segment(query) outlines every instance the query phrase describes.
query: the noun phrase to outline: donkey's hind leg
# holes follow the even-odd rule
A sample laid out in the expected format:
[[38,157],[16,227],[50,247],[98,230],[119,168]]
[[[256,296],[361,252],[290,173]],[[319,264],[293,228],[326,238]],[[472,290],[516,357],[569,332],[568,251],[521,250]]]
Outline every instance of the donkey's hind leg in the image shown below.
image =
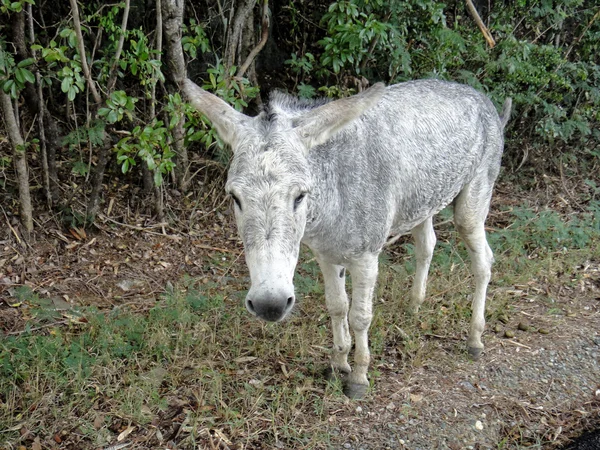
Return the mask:
[[487,242],[484,224],[488,213],[493,183],[487,177],[474,180],[465,186],[455,201],[454,221],[460,235],[466,244],[471,260],[471,265],[475,280],[475,291],[472,303],[472,315],[468,340],[468,350],[472,357],[476,359],[481,355],[484,347],[481,338],[485,325],[484,315],[487,289],[491,276],[491,267],[493,260],[493,254]]
[[411,292],[411,298],[409,308],[409,313],[416,313],[423,302],[425,298],[427,281],[429,269],[436,241],[436,237],[433,228],[432,217],[430,217],[423,222],[415,227],[411,231],[414,239],[416,262],[416,270],[413,285]]
[[330,367],[326,374],[328,378],[336,374],[330,372],[338,372],[339,374],[346,375],[352,371],[347,359],[351,346],[351,336],[349,331],[348,320],[349,301],[345,288],[345,268],[340,266],[327,263],[317,257],[324,278],[326,305],[331,318],[334,345],[332,351]]

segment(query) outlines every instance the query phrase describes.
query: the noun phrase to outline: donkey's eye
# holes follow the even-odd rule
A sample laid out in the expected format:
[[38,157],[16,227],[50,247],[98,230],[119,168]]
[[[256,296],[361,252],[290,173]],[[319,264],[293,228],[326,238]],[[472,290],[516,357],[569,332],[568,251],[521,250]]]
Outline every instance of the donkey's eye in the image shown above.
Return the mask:
[[294,210],[296,210],[302,202],[305,197],[306,194],[304,192],[297,197],[296,198],[294,202]]
[[230,193],[230,194],[238,208],[241,210],[242,208],[241,203],[238,197],[232,193]]

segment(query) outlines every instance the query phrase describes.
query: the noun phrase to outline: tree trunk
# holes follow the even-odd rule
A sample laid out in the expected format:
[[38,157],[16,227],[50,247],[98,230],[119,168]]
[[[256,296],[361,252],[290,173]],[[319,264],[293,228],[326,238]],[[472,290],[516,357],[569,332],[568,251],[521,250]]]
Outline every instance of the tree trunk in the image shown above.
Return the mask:
[[256,3],[257,0],[239,0],[236,8],[235,9],[235,14],[232,22],[230,22],[228,34],[227,43],[224,54],[224,60],[225,68],[228,74],[232,66],[234,66],[239,58],[238,56],[242,42],[242,36],[245,24]]
[[86,221],[89,223],[93,223],[99,210],[102,190],[102,184],[112,144],[110,137],[107,131],[105,131],[104,143],[98,150],[98,158],[94,172],[91,180],[92,188],[88,202],[87,208]]
[[12,146],[15,169],[17,174],[19,196],[20,216],[21,222],[25,229],[28,235],[33,231],[32,209],[29,182],[26,155],[24,144],[16,119],[11,99],[9,95],[0,90],[0,98],[6,129]]
[[[49,207],[59,199],[59,187],[56,160],[56,150],[58,146],[58,130],[56,122],[46,107],[44,102],[39,70],[35,69],[35,74],[38,86],[37,90],[33,84],[27,83],[22,92],[26,105],[33,117],[37,114],[43,165],[43,179]],[[25,40],[25,19],[24,12],[15,14],[15,19],[12,24],[12,35],[16,50],[17,62],[29,58],[30,56]],[[30,44],[34,42],[33,20],[31,14],[31,5],[28,4]]]
[[[154,183],[154,178],[147,164],[142,164],[143,168],[144,181],[145,187],[148,186],[147,192],[153,192],[155,213],[159,222],[164,222],[163,192],[161,188]],[[162,50],[162,29],[163,25],[162,20],[162,13],[161,0],[156,0],[157,20],[155,49],[156,48],[159,61],[161,60]],[[151,120],[155,120],[156,112],[156,89],[157,79],[152,84],[151,94],[150,115]]]
[[[181,84],[186,77],[186,71],[185,60],[181,43],[181,29],[183,20],[184,0],[161,0],[163,28],[165,41],[166,64],[168,69],[166,75],[172,85],[170,88],[171,93],[179,92]],[[189,165],[187,150],[184,145],[184,117],[182,112],[178,122],[173,131],[174,140],[173,145],[176,156],[175,175],[179,189],[183,192],[187,191],[189,183],[189,173],[188,169]]]

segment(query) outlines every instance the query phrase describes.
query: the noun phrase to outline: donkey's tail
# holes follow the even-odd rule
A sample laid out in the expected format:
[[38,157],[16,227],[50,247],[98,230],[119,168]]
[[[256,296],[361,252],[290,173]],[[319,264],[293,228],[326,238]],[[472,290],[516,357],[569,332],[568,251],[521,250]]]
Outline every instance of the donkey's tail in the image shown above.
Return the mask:
[[507,123],[510,118],[512,104],[512,100],[509,96],[505,101],[500,116],[501,124],[504,129],[507,124]]

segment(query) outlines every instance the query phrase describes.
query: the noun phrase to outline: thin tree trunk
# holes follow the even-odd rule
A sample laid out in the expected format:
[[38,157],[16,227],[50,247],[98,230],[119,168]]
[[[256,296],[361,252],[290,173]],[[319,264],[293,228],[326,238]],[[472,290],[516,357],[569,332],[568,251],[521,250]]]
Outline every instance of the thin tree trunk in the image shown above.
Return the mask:
[[[107,164],[109,159],[112,144],[109,134],[105,133],[103,144],[98,150],[98,158],[91,181],[92,187],[87,207],[87,221],[93,222],[99,210],[102,191],[102,184]],[[83,61],[86,57],[86,52],[82,37],[76,0],[70,0],[73,11],[74,21],[75,27],[83,70],[97,105],[94,109],[94,115],[97,115],[97,107],[101,103],[101,99],[95,89],[95,85],[86,63],[85,66]],[[106,96],[109,97],[116,81],[116,69],[120,56],[126,31],[130,5],[130,0],[125,0],[125,5],[121,27],[121,33],[117,48],[109,82],[113,86],[107,86]]]
[[130,7],[130,0],[125,0],[125,6],[123,14],[121,29],[121,33],[115,54],[115,59],[110,70],[109,82],[108,80],[107,86],[108,96],[112,92],[117,78],[117,70],[118,64],[123,47],[126,32],[129,13]]
[[[172,84],[172,90],[178,92],[182,83],[186,76],[186,71],[185,60],[181,43],[181,29],[183,20],[184,0],[162,0],[161,3],[164,37],[165,37],[166,63],[168,68],[167,75]],[[173,130],[173,136],[174,140],[173,145],[176,156],[175,175],[179,189],[183,192],[187,191],[189,183],[189,163],[187,151],[184,145],[184,116],[181,112],[178,123]]]
[[87,56],[84,42],[81,28],[79,12],[77,2],[77,0],[70,0],[75,31],[77,38],[77,48],[83,72],[88,84],[88,85],[96,104],[100,104],[102,100],[98,92],[94,81],[91,76],[91,72],[87,63]]
[[[40,146],[40,151],[42,162],[42,176],[44,188],[44,192],[46,197],[48,208],[51,209],[53,204],[53,197],[50,185],[50,175],[48,157],[47,142],[44,123],[44,105],[43,98],[42,81],[39,69],[35,68],[35,73],[37,88],[37,98],[33,102],[38,105],[38,109],[36,113],[38,122]],[[34,44],[35,38],[31,4],[27,5],[29,32],[29,38],[30,44]],[[32,56],[36,59],[36,52],[32,49]]]
[[470,14],[480,29],[490,48],[493,48],[496,44],[494,39],[491,34],[489,30],[483,22],[480,17],[478,12],[473,3],[472,0],[466,0],[467,8]]
[[98,157],[95,169],[91,179],[92,188],[88,202],[87,209],[87,215],[86,219],[89,223],[93,223],[99,210],[102,190],[102,183],[112,144],[109,134],[105,132],[103,145],[98,150]]
[[[162,188],[154,183],[154,178],[146,163],[142,164],[143,169],[144,183],[145,189],[147,193],[153,192],[154,200],[154,209],[159,222],[164,222],[164,214]],[[157,27],[156,28],[156,43],[157,57],[159,61],[161,60],[162,50],[162,13],[161,0],[156,0]],[[151,91],[150,116],[151,120],[155,120],[156,112],[156,89],[157,79],[152,84]]]
[[235,65],[239,51],[244,25],[248,16],[252,12],[257,0],[241,0],[238,5],[235,11],[235,15],[233,20],[230,24],[230,31],[228,35],[227,43],[224,54],[224,62],[227,73],[229,73],[230,68]]
[[[250,51],[243,64],[239,68],[236,75],[241,78],[251,67],[251,78],[254,74],[254,61],[256,57],[265,45],[268,39],[269,31],[268,4],[268,0],[263,0],[262,16],[261,23],[261,38],[257,45]],[[248,18],[253,18],[253,14],[249,14]],[[253,25],[253,19],[250,25]]]
[[5,123],[6,130],[10,140],[13,151],[14,164],[17,176],[19,195],[20,216],[21,222],[25,229],[28,235],[33,231],[32,209],[29,182],[26,154],[23,140],[17,122],[11,99],[9,95],[0,90],[0,100]]

